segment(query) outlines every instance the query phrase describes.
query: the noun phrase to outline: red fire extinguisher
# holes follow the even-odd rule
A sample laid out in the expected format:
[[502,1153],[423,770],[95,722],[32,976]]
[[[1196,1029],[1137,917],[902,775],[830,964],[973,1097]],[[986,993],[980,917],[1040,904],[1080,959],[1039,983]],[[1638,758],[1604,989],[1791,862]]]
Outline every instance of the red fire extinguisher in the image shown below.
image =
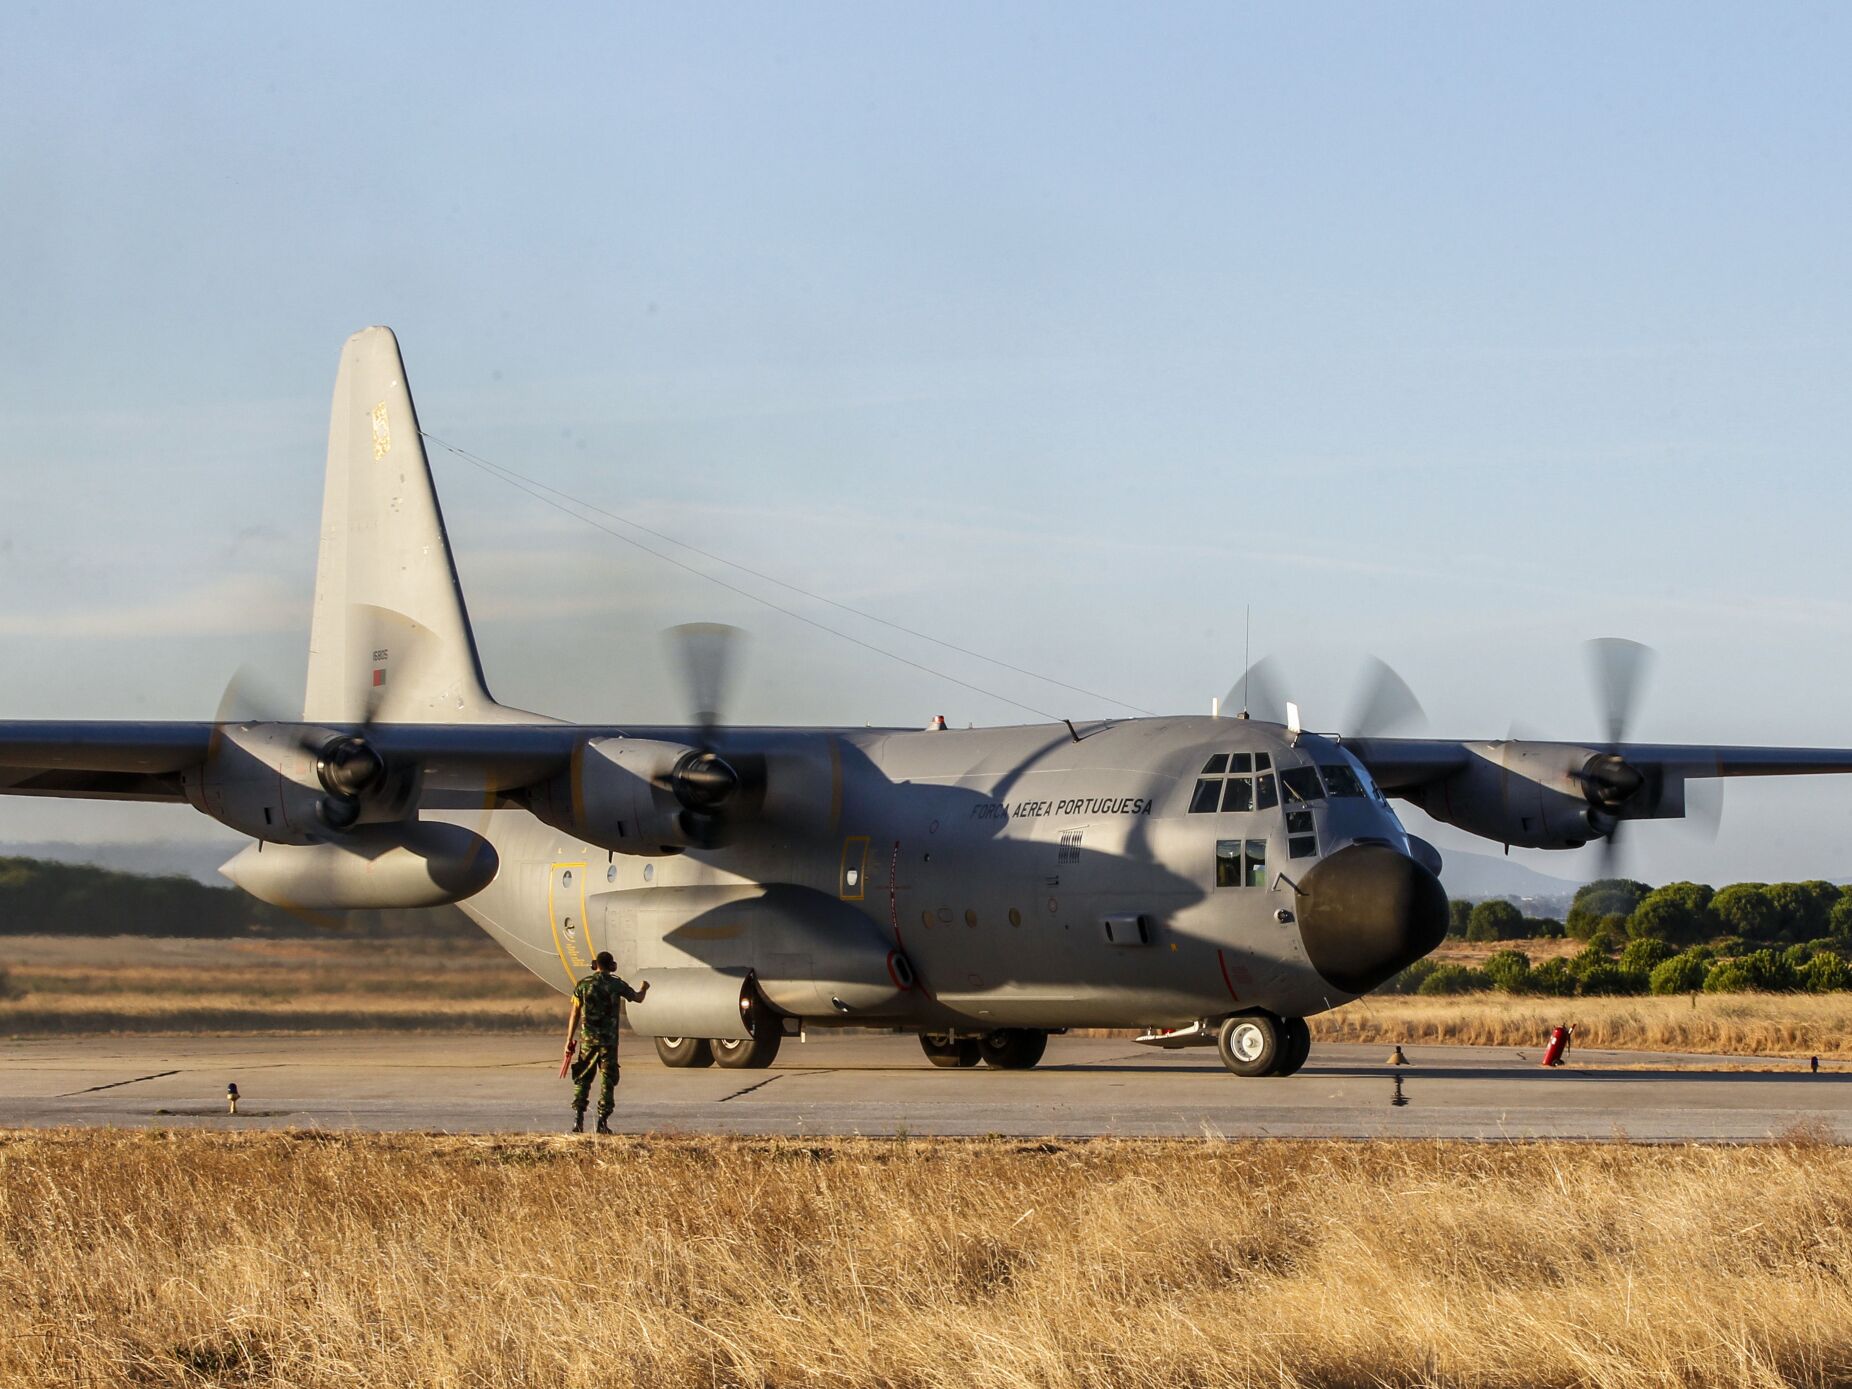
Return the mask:
[[1567,1043],[1567,1029],[1563,1026],[1553,1027],[1541,1064],[1546,1067],[1560,1066]]

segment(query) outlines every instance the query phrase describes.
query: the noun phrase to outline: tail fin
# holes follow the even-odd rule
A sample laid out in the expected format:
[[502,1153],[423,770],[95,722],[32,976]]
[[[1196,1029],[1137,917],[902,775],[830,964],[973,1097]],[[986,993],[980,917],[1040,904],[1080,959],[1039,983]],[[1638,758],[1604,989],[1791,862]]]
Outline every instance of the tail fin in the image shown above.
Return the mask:
[[363,721],[480,723],[532,719],[496,703],[486,689],[396,338],[387,327],[369,327],[348,338],[342,353],[333,399],[304,712],[309,721],[347,723]]

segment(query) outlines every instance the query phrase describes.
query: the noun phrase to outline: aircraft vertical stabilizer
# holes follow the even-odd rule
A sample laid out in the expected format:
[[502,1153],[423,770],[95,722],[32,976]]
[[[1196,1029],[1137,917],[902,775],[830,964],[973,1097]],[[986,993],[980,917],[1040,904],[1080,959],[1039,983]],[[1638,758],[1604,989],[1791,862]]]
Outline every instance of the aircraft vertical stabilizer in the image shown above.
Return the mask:
[[387,327],[370,327],[351,336],[343,348],[333,399],[304,716],[315,722],[499,722],[534,718],[497,705],[486,689],[396,337]]

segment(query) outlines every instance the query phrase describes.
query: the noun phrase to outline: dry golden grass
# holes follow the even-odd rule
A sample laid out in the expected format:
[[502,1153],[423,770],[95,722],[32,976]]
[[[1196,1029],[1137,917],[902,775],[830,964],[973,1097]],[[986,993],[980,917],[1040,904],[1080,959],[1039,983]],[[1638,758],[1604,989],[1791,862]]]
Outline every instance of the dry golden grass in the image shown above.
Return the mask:
[[1804,1141],[1751,1148],[1095,1141],[1087,1143],[505,1139],[64,1132],[0,1137],[0,1383],[117,1385],[826,1386],[1123,1386],[1236,1385],[1687,1386],[1852,1384],[1852,1152]]
[[550,1030],[565,1016],[559,996],[485,936],[460,942],[385,942],[333,937],[324,940],[248,939],[227,941],[115,938],[95,940],[49,937],[0,937],[0,965],[6,966],[15,995],[0,1001],[0,1037],[91,1034],[380,1030]]
[[1438,1043],[1540,1048],[1555,1024],[1574,1023],[1577,1046],[1791,1057],[1852,1057],[1852,993],[1829,994],[1741,994],[1627,998],[1531,998],[1494,994],[1423,997],[1375,996],[1309,1019],[1315,1038],[1333,1042]]

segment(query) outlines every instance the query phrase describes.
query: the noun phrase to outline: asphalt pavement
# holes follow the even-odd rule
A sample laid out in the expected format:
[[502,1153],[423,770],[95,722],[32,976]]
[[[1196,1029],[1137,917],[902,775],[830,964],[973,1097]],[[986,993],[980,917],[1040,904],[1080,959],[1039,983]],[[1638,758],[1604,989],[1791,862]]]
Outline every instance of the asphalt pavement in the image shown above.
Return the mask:
[[[1223,1070],[1211,1049],[1161,1053],[1123,1040],[1055,1037],[1042,1065],[1031,1071],[939,1070],[928,1065],[911,1036],[813,1034],[805,1043],[791,1037],[768,1071],[672,1070],[659,1063],[649,1042],[625,1037],[616,1129],[631,1132],[869,1135],[1433,1137],[1484,1139],[1573,1138],[1663,1141],[1752,1141],[1805,1132],[1852,1141],[1852,1069],[1809,1074],[1805,1062],[1577,1050],[1568,1068],[1543,1070],[1536,1050],[1409,1046],[1407,1067],[1389,1067],[1385,1048],[1321,1044],[1300,1074],[1282,1079],[1240,1079]],[[443,1132],[558,1131],[569,1121],[569,1083],[557,1078],[558,1045],[534,1035],[376,1035],[63,1039],[0,1041],[0,1127],[68,1125],[307,1128]],[[240,1088],[239,1115],[227,1114],[227,1084]]]

